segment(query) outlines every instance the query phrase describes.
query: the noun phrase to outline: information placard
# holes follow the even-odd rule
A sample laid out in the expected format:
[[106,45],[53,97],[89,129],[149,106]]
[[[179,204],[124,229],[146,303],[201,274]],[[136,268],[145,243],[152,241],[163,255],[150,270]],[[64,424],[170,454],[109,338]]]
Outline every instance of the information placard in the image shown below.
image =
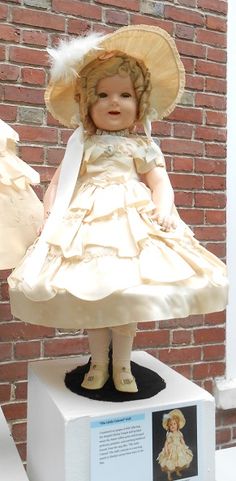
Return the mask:
[[152,416],[150,411],[143,412],[127,413],[120,416],[101,418],[94,418],[91,422],[91,481],[103,481],[107,480],[118,481],[152,481]]

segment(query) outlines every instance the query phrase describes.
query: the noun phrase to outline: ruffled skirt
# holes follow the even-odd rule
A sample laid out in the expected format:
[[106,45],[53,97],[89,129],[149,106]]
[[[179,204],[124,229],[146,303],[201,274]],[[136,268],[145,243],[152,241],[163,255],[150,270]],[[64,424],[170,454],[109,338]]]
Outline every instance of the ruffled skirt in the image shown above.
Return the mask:
[[78,185],[66,215],[48,240],[49,248],[48,255],[38,280],[33,289],[24,282],[24,272],[27,260],[35,246],[30,248],[25,257],[9,278],[11,305],[13,314],[24,321],[42,325],[66,328],[93,328],[120,325],[138,321],[167,319],[223,310],[226,304],[227,294],[227,280],[224,264],[195,240],[191,231],[181,220],[175,232],[164,232],[157,223],[150,220],[154,206],[149,188],[135,179],[124,183],[110,183],[106,185],[86,184]]

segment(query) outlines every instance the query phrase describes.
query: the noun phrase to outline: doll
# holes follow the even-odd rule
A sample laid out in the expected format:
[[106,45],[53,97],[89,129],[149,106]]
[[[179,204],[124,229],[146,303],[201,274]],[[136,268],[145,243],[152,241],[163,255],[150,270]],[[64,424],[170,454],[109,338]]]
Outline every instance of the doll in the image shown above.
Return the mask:
[[[179,217],[174,205],[174,195],[165,167],[164,157],[159,147],[151,138],[151,121],[169,114],[182,94],[184,86],[184,69],[173,41],[165,31],[157,27],[137,26],[122,28],[102,38],[94,34],[65,43],[50,52],[53,58],[51,80],[45,95],[47,107],[55,118],[68,127],[77,127],[69,140],[64,159],[53,178],[44,199],[45,221],[41,236],[9,278],[11,304],[14,315],[27,322],[63,328],[86,328],[91,352],[91,366],[81,385],[86,389],[102,389],[108,378],[108,351],[111,340],[113,348],[113,381],[117,391],[135,393],[137,385],[130,368],[130,358],[137,322],[150,319],[165,319],[221,310],[225,308],[227,286],[224,263],[200,246],[189,229]],[[135,129],[138,123],[143,123],[146,136],[136,136]]]
[[29,184],[37,184],[41,181],[37,172],[16,156],[16,143],[19,139],[18,134],[11,127],[1,120],[0,121],[0,216],[0,227],[1,231],[0,242],[0,269],[10,269],[16,266],[23,256],[28,248],[37,237],[37,231],[42,222],[43,216],[43,208],[42,204]]
[[168,477],[168,481],[172,481],[172,474],[175,472],[178,476],[182,477],[182,471],[187,469],[190,465],[193,458],[193,454],[191,450],[185,443],[183,435],[180,429],[182,429],[186,423],[183,413],[178,409],[174,409],[168,414],[163,416],[163,420],[162,424],[165,430],[167,431],[165,444],[157,459],[163,472],[166,472]]

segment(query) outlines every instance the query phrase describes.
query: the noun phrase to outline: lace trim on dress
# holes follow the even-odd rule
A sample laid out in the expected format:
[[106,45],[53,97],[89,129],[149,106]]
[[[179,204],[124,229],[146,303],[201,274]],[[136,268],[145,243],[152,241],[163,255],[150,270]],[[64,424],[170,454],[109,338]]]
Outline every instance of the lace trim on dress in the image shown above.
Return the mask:
[[96,135],[106,135],[119,136],[126,137],[130,135],[130,133],[129,129],[125,129],[117,131],[109,131],[98,129],[96,131]]

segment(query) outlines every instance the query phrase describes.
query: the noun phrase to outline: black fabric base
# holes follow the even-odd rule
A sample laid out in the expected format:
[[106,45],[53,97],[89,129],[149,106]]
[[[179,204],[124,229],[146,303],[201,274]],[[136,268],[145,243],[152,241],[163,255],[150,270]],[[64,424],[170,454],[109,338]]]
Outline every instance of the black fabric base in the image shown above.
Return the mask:
[[134,362],[131,362],[131,366],[132,372],[136,380],[138,388],[138,393],[124,393],[116,390],[112,378],[112,366],[110,360],[109,369],[110,377],[102,389],[96,390],[89,390],[82,387],[81,386],[84,376],[88,371],[90,366],[91,358],[86,365],[76,367],[76,368],[71,371],[66,373],[65,378],[65,386],[74,393],[87,398],[99,401],[116,402],[132,401],[136,400],[149,398],[154,396],[164,389],[166,385],[165,381],[155,372]]

